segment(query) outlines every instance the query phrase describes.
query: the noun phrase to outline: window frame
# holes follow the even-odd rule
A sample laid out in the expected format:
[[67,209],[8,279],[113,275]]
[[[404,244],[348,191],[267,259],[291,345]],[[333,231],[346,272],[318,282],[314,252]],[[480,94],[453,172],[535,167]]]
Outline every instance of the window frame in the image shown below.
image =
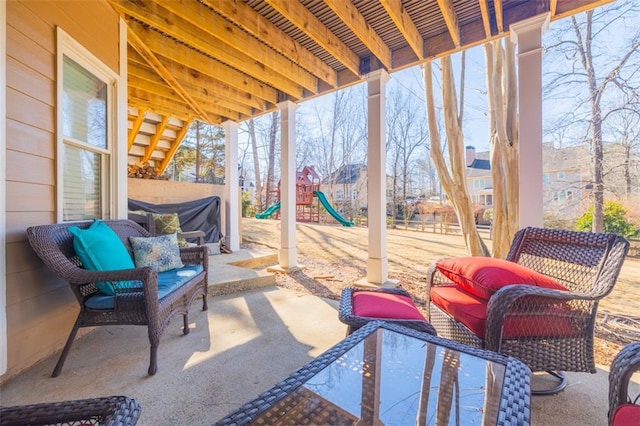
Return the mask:
[[[118,160],[117,156],[118,126],[118,92],[119,76],[97,57],[59,27],[56,27],[57,42],[56,59],[57,76],[56,83],[57,92],[56,98],[56,219],[58,223],[64,222],[64,151],[66,146],[81,149],[100,154],[101,158],[100,219],[108,219],[116,217],[116,197],[117,193],[116,178]],[[65,137],[63,133],[64,61],[65,56],[75,62],[94,76],[106,84],[107,92],[106,114],[107,124],[106,150],[69,137]]]

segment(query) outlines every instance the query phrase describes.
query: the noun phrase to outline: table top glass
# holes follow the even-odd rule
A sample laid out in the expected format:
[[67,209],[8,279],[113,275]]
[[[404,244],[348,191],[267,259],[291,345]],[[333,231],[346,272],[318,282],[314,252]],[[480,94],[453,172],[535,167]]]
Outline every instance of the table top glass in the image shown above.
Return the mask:
[[418,424],[422,425],[441,424],[496,424],[505,370],[504,365],[383,328],[378,328],[337,359],[290,393],[267,411],[254,420],[254,424],[344,424],[391,425]]

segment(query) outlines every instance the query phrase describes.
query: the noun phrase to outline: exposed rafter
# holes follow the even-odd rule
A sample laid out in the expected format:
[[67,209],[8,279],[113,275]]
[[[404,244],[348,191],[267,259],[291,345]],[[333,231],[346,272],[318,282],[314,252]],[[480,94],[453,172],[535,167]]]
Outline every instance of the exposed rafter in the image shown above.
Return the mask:
[[502,0],[494,0],[494,7],[496,19],[497,29],[499,34],[502,34],[504,31],[504,23],[503,8],[503,4]]
[[556,15],[558,2],[557,0],[550,0],[550,11],[551,17],[552,17]]
[[129,132],[128,137],[128,150],[130,150],[134,143],[136,137],[144,120],[147,110],[145,109],[140,109],[136,118],[133,123],[132,128]]
[[188,105],[207,122],[211,122],[211,119],[208,117],[206,112],[194,101],[186,90],[184,90],[173,76],[160,62],[156,56],[129,26],[128,33],[128,42],[149,64]]
[[309,71],[314,75],[333,87],[337,86],[337,72],[297,42],[289,37],[281,30],[269,21],[242,2],[211,0],[202,0],[205,4],[229,20],[272,48]]
[[360,61],[357,55],[354,53],[317,18],[298,1],[282,0],[266,0],[267,3],[322,47],[344,65],[348,69],[355,74],[359,76],[359,71]]
[[452,40],[454,45],[457,47],[461,46],[460,26],[458,22],[457,16],[455,10],[453,6],[452,0],[437,0],[440,9]]
[[486,37],[490,37],[492,33],[491,32],[491,25],[488,4],[488,0],[478,0],[481,12],[482,19],[483,25],[485,31],[485,35]]
[[387,69],[392,69],[391,55],[391,51],[380,37],[371,27],[359,11],[355,8],[351,2],[340,0],[324,0],[325,3],[369,49]]
[[413,51],[416,55],[418,59],[424,58],[424,42],[415,24],[402,5],[401,0],[380,0],[381,3],[390,17],[398,28]]

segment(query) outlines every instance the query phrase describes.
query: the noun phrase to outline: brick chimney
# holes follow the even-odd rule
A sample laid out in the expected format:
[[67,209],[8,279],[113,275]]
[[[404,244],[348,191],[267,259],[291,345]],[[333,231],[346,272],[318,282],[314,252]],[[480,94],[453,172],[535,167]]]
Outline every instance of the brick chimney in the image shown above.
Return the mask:
[[472,165],[475,160],[475,148],[476,147],[469,145],[465,147],[466,149],[465,154],[466,166],[468,167]]

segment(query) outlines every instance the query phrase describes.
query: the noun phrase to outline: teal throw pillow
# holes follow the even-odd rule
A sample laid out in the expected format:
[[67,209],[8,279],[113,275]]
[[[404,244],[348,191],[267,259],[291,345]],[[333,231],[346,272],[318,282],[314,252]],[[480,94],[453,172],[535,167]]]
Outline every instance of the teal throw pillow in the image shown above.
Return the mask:
[[[73,243],[75,251],[85,269],[97,271],[107,271],[114,270],[131,269],[135,268],[135,264],[131,258],[127,249],[116,233],[105,223],[96,218],[89,228],[84,229],[74,226],[68,228],[69,232],[74,236]],[[114,286],[130,287],[130,281],[116,282],[103,281],[95,283],[99,290],[104,293],[110,295],[115,295]]]
[[133,250],[136,267],[141,267],[148,266],[159,272],[181,268],[184,266],[180,257],[180,250],[178,244],[177,235],[175,233],[153,237],[129,237]]

